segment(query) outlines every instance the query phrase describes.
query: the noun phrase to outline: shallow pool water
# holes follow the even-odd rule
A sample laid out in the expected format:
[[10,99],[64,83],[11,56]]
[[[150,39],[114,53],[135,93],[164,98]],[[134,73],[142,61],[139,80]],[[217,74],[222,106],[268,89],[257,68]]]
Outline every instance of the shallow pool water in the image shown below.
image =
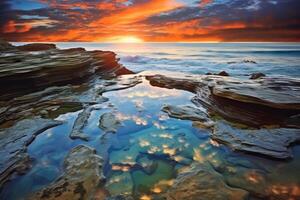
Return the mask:
[[[295,157],[290,161],[273,161],[269,159],[237,152],[233,152],[225,146],[211,140],[209,136],[209,130],[196,128],[191,121],[169,118],[167,114],[161,111],[161,107],[166,104],[177,105],[192,105],[190,101],[194,94],[188,92],[172,89],[153,87],[144,78],[142,83],[132,88],[104,93],[105,97],[109,98],[109,101],[95,106],[100,107],[92,112],[84,131],[89,137],[89,141],[84,141],[79,139],[73,140],[68,137],[77,116],[81,111],[67,113],[60,115],[56,119],[66,121],[63,125],[49,129],[38,136],[28,148],[28,152],[34,161],[32,167],[26,174],[16,177],[6,185],[1,194],[1,199],[22,199],[34,192],[46,186],[57,178],[63,173],[62,168],[64,158],[71,149],[79,144],[83,144],[93,147],[104,160],[103,174],[106,178],[105,188],[111,196],[120,195],[132,195],[138,199],[146,196],[151,199],[151,195],[162,193],[172,185],[179,171],[195,162],[206,163],[213,166],[215,170],[221,173],[229,185],[249,184],[254,183],[249,188],[259,186],[262,182],[280,187],[286,185],[299,185],[300,151],[299,146],[293,149]],[[100,116],[105,113],[113,113],[121,123],[115,133],[105,132],[99,127]],[[244,181],[249,179],[249,183]]]

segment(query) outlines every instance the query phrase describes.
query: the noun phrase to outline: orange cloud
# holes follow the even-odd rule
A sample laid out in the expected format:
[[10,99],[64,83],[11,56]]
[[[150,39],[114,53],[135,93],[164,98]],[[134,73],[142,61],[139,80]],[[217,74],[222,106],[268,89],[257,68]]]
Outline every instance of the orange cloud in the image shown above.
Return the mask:
[[172,10],[181,6],[183,5],[173,0],[151,0],[153,1],[149,1],[142,3],[136,4],[132,6],[126,8],[114,13],[109,16],[100,19],[92,22],[89,26],[94,27],[100,25],[117,25],[128,24],[143,20],[153,15],[164,12]]
[[201,0],[200,5],[201,9],[202,8],[209,4],[213,2],[213,0]]
[[[242,15],[240,11],[224,6],[218,7],[213,5],[214,0],[203,0],[198,4],[201,8],[206,7],[205,11],[195,8],[189,8],[190,4],[182,4],[177,0],[153,0],[133,1],[129,5],[127,0],[91,1],[43,0],[37,0],[46,4],[48,11],[38,10],[33,11],[32,15],[38,15],[46,18],[21,19],[13,18],[2,25],[0,36],[8,40],[15,41],[90,41],[105,42],[113,40],[128,40],[134,38],[148,42],[221,41],[299,41],[299,22],[293,15],[283,20],[274,13],[267,9],[268,12],[264,12],[249,10],[244,10]],[[232,16],[228,17],[227,12],[232,12]],[[22,16],[21,12],[14,16]],[[211,12],[216,8],[216,12]]]
[[18,24],[14,22],[16,21],[12,20],[9,20],[11,21],[8,21],[5,25],[3,29],[4,29],[3,32],[6,33],[15,33],[13,32],[21,33],[26,32],[30,30],[31,30],[32,26],[28,24]]

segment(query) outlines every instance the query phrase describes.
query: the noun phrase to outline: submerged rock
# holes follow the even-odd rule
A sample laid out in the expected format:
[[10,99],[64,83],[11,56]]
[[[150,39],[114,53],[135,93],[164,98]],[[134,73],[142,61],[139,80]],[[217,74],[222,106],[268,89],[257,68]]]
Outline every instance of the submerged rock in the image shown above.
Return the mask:
[[230,61],[226,63],[228,64],[232,64],[243,63],[256,64],[257,64],[257,62],[253,60],[250,60],[246,59],[238,62],[236,61]]
[[242,61],[245,63],[256,64],[257,64],[257,62],[253,60],[250,60],[246,59]]
[[31,144],[37,135],[50,128],[62,124],[62,122],[48,119],[36,118],[30,119],[25,119],[18,122],[11,127],[6,129],[0,130],[0,141],[1,145],[0,150],[0,187],[4,183],[9,180],[11,176],[15,173],[23,173],[26,169],[30,168],[30,159],[27,153],[26,154],[28,144]]
[[[32,199],[63,199],[61,200],[70,199],[92,199],[95,197],[97,190],[104,178],[102,174],[102,168],[103,162],[102,158],[97,155],[95,150],[87,146],[83,145],[79,145],[71,150],[65,159],[64,164],[64,174],[56,180],[56,181],[32,196]],[[105,197],[99,199],[105,199]]]
[[134,186],[131,176],[130,172],[114,172],[112,176],[108,179],[110,180],[106,182],[105,187],[109,192],[110,195],[115,197],[119,195],[125,196],[127,195],[131,195],[133,190]]
[[258,79],[262,77],[265,77],[266,75],[260,72],[256,72],[258,73],[252,73],[250,79]]
[[166,112],[170,117],[174,117],[174,118],[190,120],[200,122],[206,127],[210,127],[213,126],[214,123],[205,112],[195,107],[189,106],[177,106],[167,105],[162,108],[162,111]]
[[72,129],[70,134],[70,138],[73,139],[80,139],[88,141],[87,140],[89,139],[88,135],[87,135],[83,133],[83,129],[86,125],[91,113],[94,109],[94,108],[90,106],[90,107],[85,108],[83,111],[78,114],[78,116],[75,121]]
[[216,75],[223,76],[229,76],[229,75],[226,71],[222,71],[220,72]]
[[108,132],[116,133],[117,131],[117,130],[121,124],[121,121],[118,119],[117,118],[115,114],[111,113],[105,113],[101,115],[99,122],[99,126],[103,131]]
[[210,199],[219,200],[242,200],[248,198],[248,192],[244,190],[236,188],[229,187],[224,181],[222,176],[209,167],[204,165],[197,165],[190,169],[178,175],[179,176],[175,179],[175,183],[167,193],[165,198],[168,200],[183,200],[181,199],[190,200],[206,200]]
[[255,153],[280,159],[284,159],[292,157],[292,153],[289,147],[294,142],[300,141],[300,129],[277,128],[273,129],[244,129],[236,128],[222,121],[218,121],[215,126],[212,135],[211,135],[213,139],[225,144],[229,146],[233,149],[248,152]]
[[212,75],[225,76],[229,76],[229,75],[226,71],[222,71],[218,73],[214,73],[208,72],[204,75]]

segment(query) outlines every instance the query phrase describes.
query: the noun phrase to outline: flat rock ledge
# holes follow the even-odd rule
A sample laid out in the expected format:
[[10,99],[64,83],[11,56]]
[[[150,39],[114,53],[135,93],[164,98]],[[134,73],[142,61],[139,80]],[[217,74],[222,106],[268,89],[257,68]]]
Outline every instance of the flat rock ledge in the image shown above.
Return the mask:
[[197,165],[186,171],[179,174],[175,180],[175,182],[171,189],[169,189],[166,195],[166,200],[206,200],[210,199],[219,200],[243,200],[248,199],[248,192],[244,190],[236,188],[233,188],[227,185],[223,179],[222,175],[219,174],[210,167],[205,165]]
[[71,132],[70,134],[70,138],[73,139],[81,139],[87,141],[88,141],[89,137],[87,134],[83,133],[83,130],[87,123],[91,113],[91,112],[95,109],[91,106],[84,109],[83,110],[83,111],[78,114],[78,116],[75,121]]
[[231,77],[215,76],[205,76],[207,75],[190,77],[168,77],[160,75],[156,75],[152,76],[146,76],[151,85],[159,87],[181,89],[195,93],[197,95],[191,100],[197,105],[207,108],[210,113],[214,113],[222,117],[227,120],[243,124],[252,127],[258,127],[274,125],[283,127],[296,128],[300,128],[300,80],[292,78],[282,77],[267,77],[256,80],[243,80]]
[[[160,75],[146,76],[151,85],[159,87],[180,89],[192,92],[195,96],[192,101],[199,109],[187,106],[169,105],[162,108],[169,116],[181,119],[186,119],[202,123],[208,123],[213,127],[211,137],[220,142],[227,145],[233,149],[257,154],[279,159],[286,159],[292,157],[290,146],[300,141],[300,80],[286,77],[262,77],[256,80],[243,80],[235,78],[211,75],[195,76],[171,77]],[[222,120],[228,121],[228,123]]]
[[1,92],[0,96],[0,100],[6,100],[18,96],[32,92],[35,90],[40,90],[53,85],[65,85],[71,83],[77,83],[94,77],[94,75],[110,77],[126,74],[132,74],[134,73],[119,64],[115,52],[105,51],[87,51],[82,48],[65,49],[63,50],[57,49],[54,44],[46,44],[34,43],[15,47],[6,43],[1,45],[0,54],[0,88]]
[[7,182],[14,173],[23,173],[30,168],[31,164],[29,156],[27,153],[27,146],[30,145],[37,135],[52,127],[54,127],[62,124],[62,122],[54,120],[38,118],[33,118],[31,119],[25,119],[18,122],[13,126],[6,129],[0,130],[0,141],[1,145],[0,150],[0,187],[6,182]]
[[[95,150],[87,146],[83,145],[79,145],[71,150],[64,160],[64,174],[51,184],[49,186],[33,195],[30,199],[59,199],[63,200],[68,199],[94,199],[97,192],[97,187],[100,186],[102,181],[104,181],[104,178],[102,174],[102,168],[103,162],[102,158],[97,155]],[[105,199],[105,197],[99,197],[98,199]]]
[[99,123],[99,128],[100,128],[106,133],[116,133],[117,129],[121,126],[121,122],[114,113],[108,112],[110,113],[105,113],[100,116]]
[[214,123],[205,112],[195,107],[187,105],[181,105],[177,106],[171,105],[165,105],[167,106],[163,106],[161,110],[167,113],[170,117],[186,120],[197,121],[195,122],[201,123],[202,126],[208,128],[212,127],[214,124]]
[[289,148],[292,143],[300,142],[300,129],[281,128],[269,129],[243,129],[234,127],[223,121],[218,121],[214,127],[211,137],[215,140],[219,142],[227,145],[234,150],[244,151],[263,155],[279,159],[286,159],[292,157],[292,153],[290,148]]

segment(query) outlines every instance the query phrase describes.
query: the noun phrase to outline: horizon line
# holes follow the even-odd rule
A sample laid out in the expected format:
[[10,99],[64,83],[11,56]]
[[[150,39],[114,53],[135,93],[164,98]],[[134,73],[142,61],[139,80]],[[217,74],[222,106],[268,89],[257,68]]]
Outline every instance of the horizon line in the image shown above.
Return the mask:
[[102,41],[103,42],[99,41],[9,41],[7,42],[14,43],[98,43],[117,44],[134,44],[153,43],[300,43],[300,41],[243,41],[239,42],[235,41],[207,41],[203,42],[199,41],[192,41],[172,42],[173,41],[167,42],[153,42],[155,41],[149,42],[116,42],[110,41],[112,42]]

